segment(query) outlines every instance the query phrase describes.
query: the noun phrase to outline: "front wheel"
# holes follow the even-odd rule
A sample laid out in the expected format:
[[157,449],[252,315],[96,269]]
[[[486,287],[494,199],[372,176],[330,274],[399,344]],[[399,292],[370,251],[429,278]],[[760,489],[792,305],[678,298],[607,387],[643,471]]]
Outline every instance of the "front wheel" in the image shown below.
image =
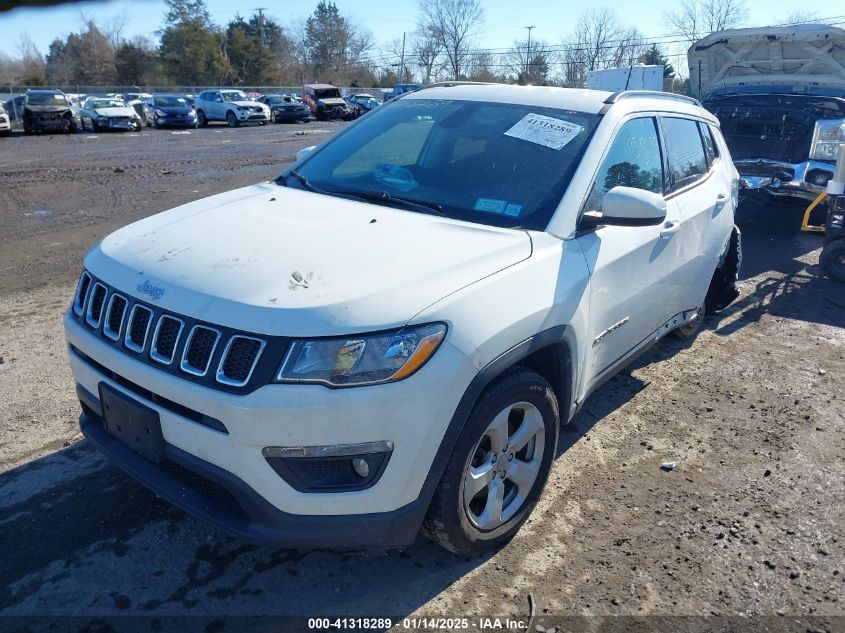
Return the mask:
[[200,109],[197,113],[197,123],[199,127],[205,127],[209,124],[205,113]]
[[233,111],[229,111],[226,116],[226,120],[229,127],[232,128],[238,127],[239,121]]
[[845,282],[845,238],[831,242],[824,246],[820,258],[820,263],[825,272],[831,279],[841,282]]
[[541,375],[527,368],[515,367],[504,373],[486,389],[472,411],[449,459],[430,506],[423,527],[424,535],[455,554],[472,555],[501,545],[513,537],[531,513],[546,483],[556,451],[560,421],[558,402],[550,385]]

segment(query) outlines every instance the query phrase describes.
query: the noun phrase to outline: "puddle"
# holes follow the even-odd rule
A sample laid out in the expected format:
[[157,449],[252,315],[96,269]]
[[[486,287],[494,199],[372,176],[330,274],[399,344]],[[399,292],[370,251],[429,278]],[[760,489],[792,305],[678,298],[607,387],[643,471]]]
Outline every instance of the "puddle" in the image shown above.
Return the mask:
[[47,210],[35,210],[37,211],[28,212],[23,215],[26,217],[48,217],[53,214],[53,211]]

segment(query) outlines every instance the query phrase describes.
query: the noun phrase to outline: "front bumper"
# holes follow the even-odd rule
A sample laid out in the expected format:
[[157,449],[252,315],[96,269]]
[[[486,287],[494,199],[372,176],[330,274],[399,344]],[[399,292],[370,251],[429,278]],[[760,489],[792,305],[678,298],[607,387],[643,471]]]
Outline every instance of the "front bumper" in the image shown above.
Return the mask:
[[197,118],[195,117],[172,115],[166,117],[156,116],[155,118],[157,126],[166,127],[193,127],[197,125]]
[[[826,162],[810,160],[795,164],[763,159],[758,160],[739,160],[734,162],[739,174],[740,189],[747,191],[761,190],[775,197],[791,197],[813,201],[826,187],[827,181],[833,177],[834,165]],[[821,182],[816,182],[816,178],[821,178]]]
[[235,113],[239,121],[244,122],[266,122],[270,121],[270,116],[269,112],[244,111],[234,110]]
[[[92,335],[71,317],[64,320],[68,342],[95,363],[71,350],[70,363],[86,413],[80,424],[90,440],[132,475],[165,498],[227,532],[245,540],[289,546],[402,546],[414,541],[433,490],[432,463],[460,398],[476,372],[467,358],[449,344],[443,344],[431,361],[411,378],[397,383],[347,389],[331,389],[318,385],[268,385],[245,395],[227,393],[189,382],[138,361]],[[395,449],[378,481],[366,489],[344,492],[303,492],[294,488],[273,469],[261,453],[265,447],[321,446],[378,441],[391,441]],[[167,460],[224,488],[242,511],[228,511],[196,492],[188,494],[169,473],[155,474],[161,469],[113,439],[97,422],[99,383],[105,383],[159,413]],[[229,433],[207,426],[161,403],[170,402],[222,421]],[[126,380],[155,395],[146,399],[126,387]]]
[[2,114],[0,117],[0,131],[7,131],[11,130],[11,125],[10,120],[8,115]]
[[311,112],[307,108],[303,110],[298,109],[291,111],[280,109],[275,111],[275,117],[277,121],[294,121],[307,120],[311,118]]

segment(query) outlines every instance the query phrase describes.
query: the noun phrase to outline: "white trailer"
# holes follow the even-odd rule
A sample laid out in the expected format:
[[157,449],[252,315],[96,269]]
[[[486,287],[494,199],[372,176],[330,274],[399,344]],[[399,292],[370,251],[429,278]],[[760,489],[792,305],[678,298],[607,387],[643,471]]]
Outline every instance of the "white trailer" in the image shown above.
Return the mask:
[[648,90],[663,91],[663,77],[664,67],[660,65],[650,65],[638,64],[638,65],[587,72],[587,82],[586,87],[590,89],[603,90],[614,92],[624,90]]

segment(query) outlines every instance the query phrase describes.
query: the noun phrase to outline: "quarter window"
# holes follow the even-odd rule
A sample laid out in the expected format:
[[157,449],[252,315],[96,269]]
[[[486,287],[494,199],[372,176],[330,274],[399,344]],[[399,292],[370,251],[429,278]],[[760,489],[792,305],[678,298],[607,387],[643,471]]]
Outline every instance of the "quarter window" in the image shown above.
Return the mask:
[[689,119],[673,118],[663,118],[662,123],[667,145],[667,156],[673,191],[693,183],[702,177],[708,170],[708,163],[697,122]]
[[704,143],[705,150],[707,158],[708,168],[712,166],[718,156],[718,149],[715,143],[711,127],[705,123],[699,122],[699,126]]
[[601,210],[601,205],[606,192],[617,186],[624,186],[642,189],[660,194],[664,193],[661,151],[654,119],[650,118],[638,118],[625,123],[616,136],[599,170],[590,192],[585,209],[591,211]]

